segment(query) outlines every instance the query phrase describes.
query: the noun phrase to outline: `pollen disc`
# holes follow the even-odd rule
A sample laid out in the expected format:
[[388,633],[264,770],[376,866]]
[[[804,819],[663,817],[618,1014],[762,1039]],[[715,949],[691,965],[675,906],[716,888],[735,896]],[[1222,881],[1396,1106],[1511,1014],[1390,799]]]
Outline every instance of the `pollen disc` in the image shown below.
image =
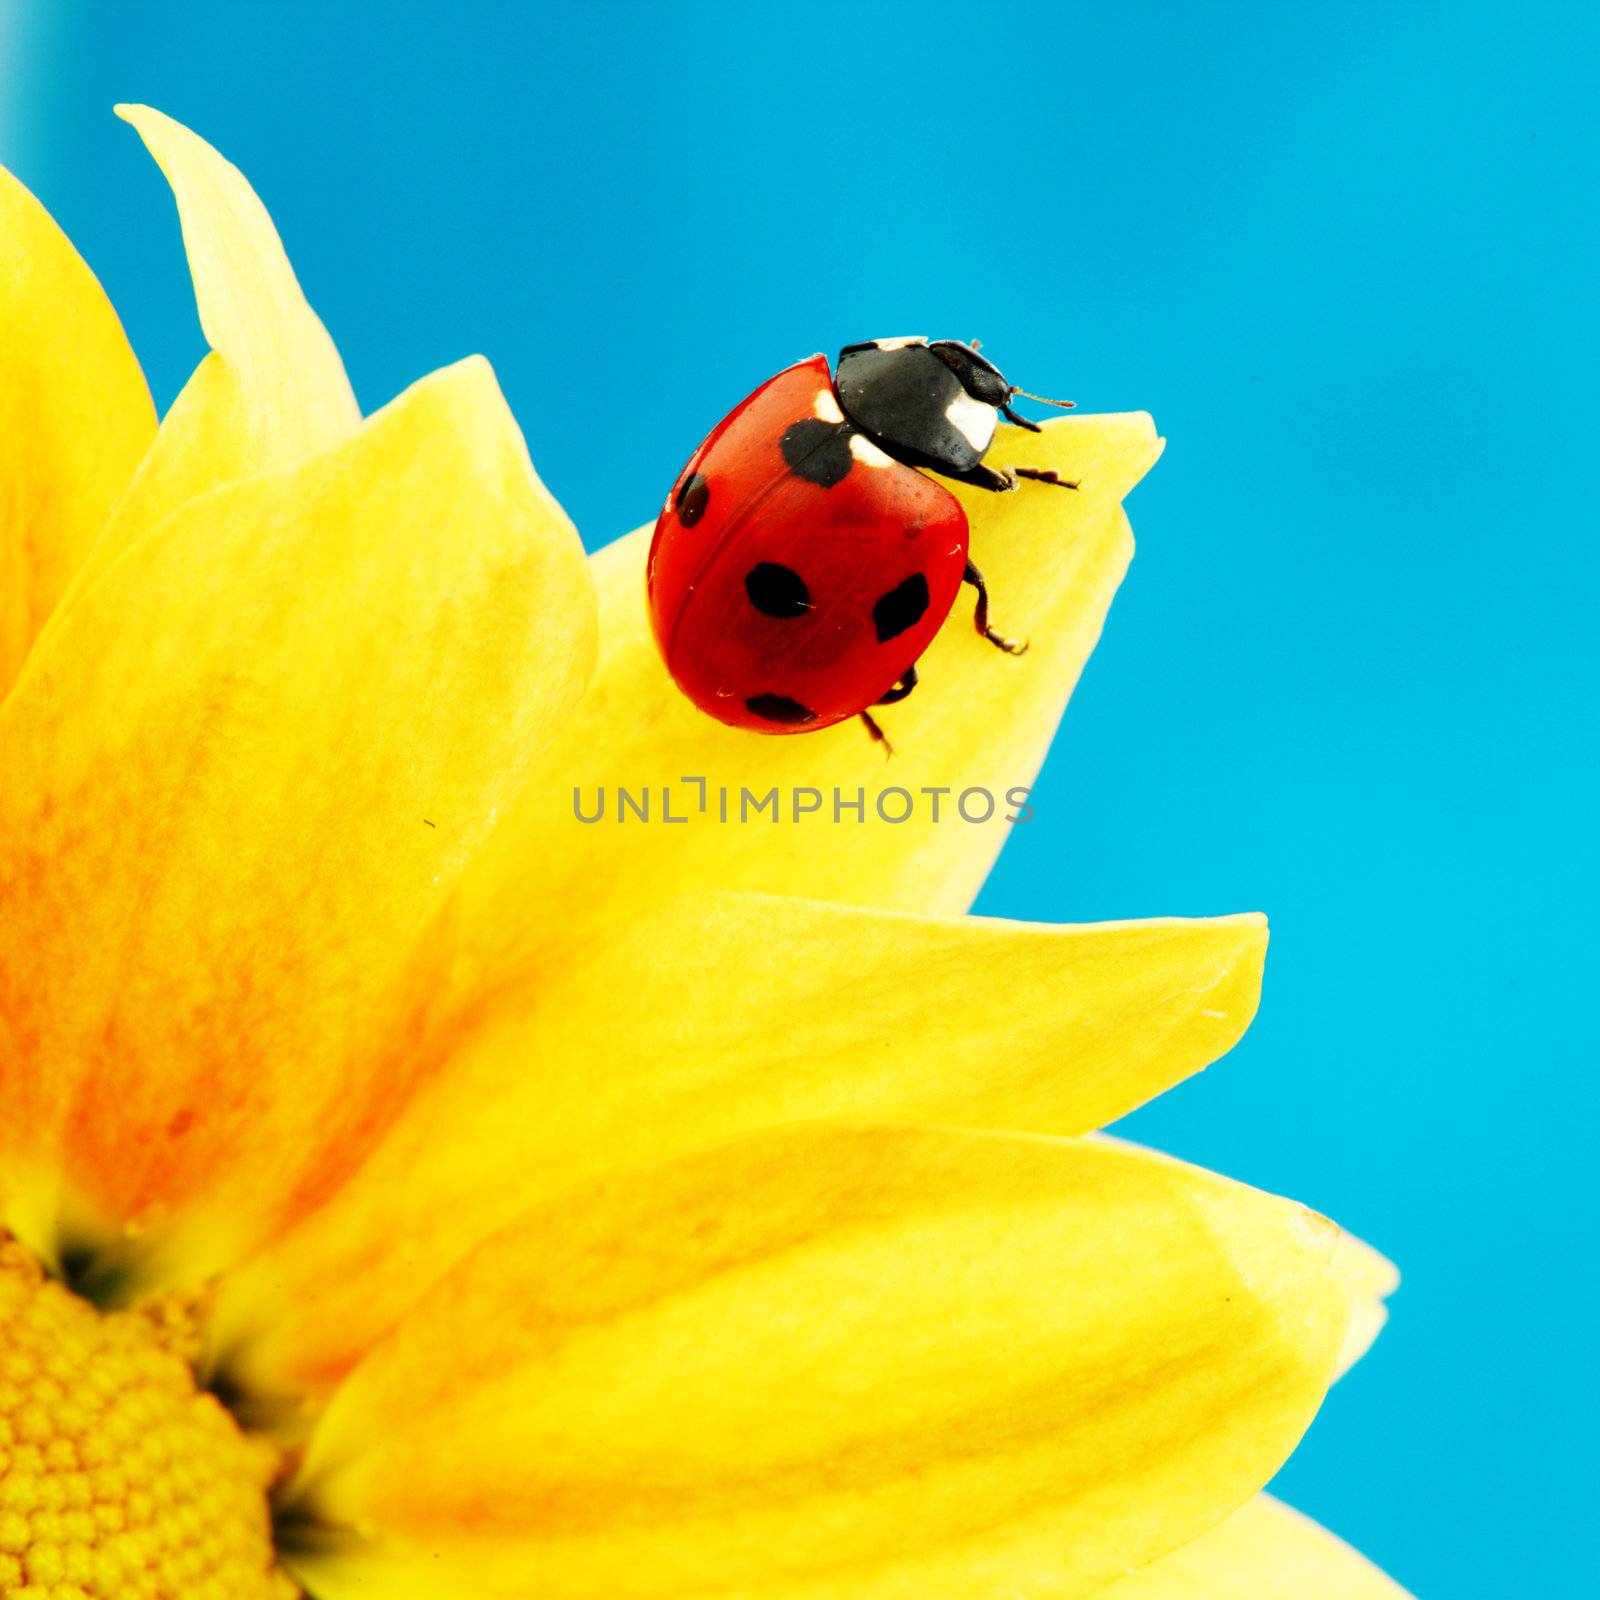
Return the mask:
[[218,1400],[198,1390],[189,1364],[173,1346],[176,1320],[155,1310],[102,1312],[44,1274],[20,1244],[0,1233],[0,1595],[87,1596],[99,1600],[227,1595],[228,1600],[290,1600],[299,1590],[275,1565],[266,1492],[280,1462],[275,1448],[244,1435]]

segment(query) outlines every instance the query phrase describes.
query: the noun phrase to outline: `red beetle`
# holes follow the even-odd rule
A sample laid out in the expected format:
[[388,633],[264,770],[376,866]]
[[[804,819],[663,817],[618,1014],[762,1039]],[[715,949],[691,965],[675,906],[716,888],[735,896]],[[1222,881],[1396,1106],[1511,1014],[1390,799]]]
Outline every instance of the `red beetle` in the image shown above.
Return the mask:
[[916,663],[944,622],[964,581],[976,589],[975,623],[982,636],[1014,655],[1027,649],[990,628],[985,583],[968,556],[968,522],[958,499],[930,473],[993,491],[1013,491],[1021,478],[1076,489],[1049,469],[985,467],[999,415],[1038,431],[1009,406],[1018,391],[972,344],[904,337],[847,346],[833,370],[819,354],[770,378],[716,427],[685,466],[658,519],[648,561],[647,590],[653,633],[672,677],[694,704],[726,724],[768,733],[804,733],[859,715],[875,739],[884,739],[868,708],[904,699],[917,683]]

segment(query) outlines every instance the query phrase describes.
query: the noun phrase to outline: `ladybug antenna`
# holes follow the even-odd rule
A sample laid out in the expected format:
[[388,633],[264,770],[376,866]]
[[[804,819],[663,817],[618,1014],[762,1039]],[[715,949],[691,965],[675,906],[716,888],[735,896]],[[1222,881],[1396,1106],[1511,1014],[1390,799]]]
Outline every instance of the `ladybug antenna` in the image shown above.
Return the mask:
[[1038,402],[1064,409],[1073,408],[1073,402],[1049,399],[1008,385],[1009,391],[1006,402],[1001,404],[998,409],[1008,421],[1029,431],[1042,432],[1039,424],[1015,412],[1009,403],[1011,398],[1020,395]]
[[1014,396],[1020,395],[1040,403],[1063,409],[1071,409],[1075,407],[1075,402],[1052,399],[1034,394],[1016,387],[1012,385],[1010,393]]

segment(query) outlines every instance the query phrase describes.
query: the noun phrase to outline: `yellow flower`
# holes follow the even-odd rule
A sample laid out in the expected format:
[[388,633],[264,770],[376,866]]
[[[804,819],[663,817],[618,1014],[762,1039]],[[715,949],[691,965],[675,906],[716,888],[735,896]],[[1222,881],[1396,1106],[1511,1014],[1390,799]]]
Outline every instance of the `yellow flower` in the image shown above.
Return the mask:
[[[1300,1206],[1089,1133],[1227,1051],[1254,1013],[1266,930],[1257,916],[1050,928],[963,917],[1002,837],[999,827],[845,819],[839,826],[579,824],[574,787],[881,787],[882,758],[854,729],[765,741],[715,725],[676,697],[645,637],[638,534],[585,561],[481,360],[432,374],[366,421],[244,178],[183,127],[138,107],[126,111],[175,188],[209,353],[158,429],[140,371],[97,283],[37,203],[9,177],[0,190],[0,1594],[36,1597],[536,1597],[540,1600],[1010,1600],[1110,1592],[1133,1599],[1395,1596],[1400,1591],[1339,1543],[1257,1492],[1293,1447],[1335,1374],[1378,1330],[1388,1265]],[[1061,420],[1026,448],[1085,481],[1081,495],[973,499],[974,543],[1033,655],[1004,663],[960,627],[939,638],[924,674],[961,687],[894,710],[895,784],[1008,789],[1033,774],[1132,548],[1119,502],[1160,448],[1143,416]]]

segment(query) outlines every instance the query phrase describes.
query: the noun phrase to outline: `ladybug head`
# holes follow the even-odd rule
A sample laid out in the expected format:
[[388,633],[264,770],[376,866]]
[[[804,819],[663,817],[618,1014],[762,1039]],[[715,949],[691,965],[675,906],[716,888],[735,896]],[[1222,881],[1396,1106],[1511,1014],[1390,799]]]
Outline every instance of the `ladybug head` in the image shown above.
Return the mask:
[[993,441],[999,415],[1036,432],[1037,425],[1016,414],[1009,405],[1014,395],[1027,393],[1016,388],[973,345],[951,340],[927,341],[920,338],[895,338],[845,346],[833,372],[835,392],[846,418],[890,455],[908,464],[952,475],[967,473],[980,462]]

